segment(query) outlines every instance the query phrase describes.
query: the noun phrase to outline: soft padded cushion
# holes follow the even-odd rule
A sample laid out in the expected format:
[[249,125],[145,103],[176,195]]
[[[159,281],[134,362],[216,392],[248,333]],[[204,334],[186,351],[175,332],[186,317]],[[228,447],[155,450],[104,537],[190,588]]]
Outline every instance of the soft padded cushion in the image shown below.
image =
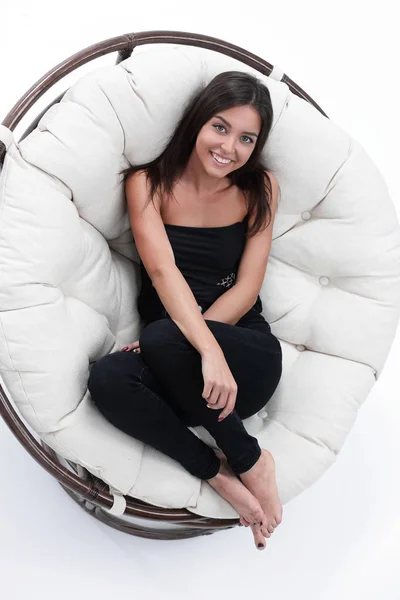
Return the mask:
[[[122,168],[158,157],[172,132],[190,96],[220,72],[234,69],[253,73],[270,88],[275,120],[264,153],[266,166],[278,179],[281,191],[266,274],[260,294],[266,318],[283,348],[283,371],[280,384],[264,410],[243,422],[248,430],[275,457],[277,480],[281,500],[284,504],[311,485],[333,464],[356,418],[357,412],[381,373],[394,338],[400,314],[400,229],[385,181],[367,153],[351,136],[308,103],[290,92],[287,84],[267,77],[231,58],[209,50],[182,46],[159,45],[138,47],[130,58],[120,64],[98,69],[80,79],[42,118],[37,128],[19,144],[0,131],[9,146],[0,180],[0,375],[21,416],[57,453],[81,465],[119,491],[161,507],[185,507],[197,514],[214,517],[238,517],[236,511],[205,482],[189,474],[179,463],[113,427],[95,408],[86,387],[91,363],[139,338],[140,324],[136,303],[140,285],[139,257],[133,241],[121,179],[117,174]],[[190,428],[209,445],[216,447],[215,441],[203,427]]]

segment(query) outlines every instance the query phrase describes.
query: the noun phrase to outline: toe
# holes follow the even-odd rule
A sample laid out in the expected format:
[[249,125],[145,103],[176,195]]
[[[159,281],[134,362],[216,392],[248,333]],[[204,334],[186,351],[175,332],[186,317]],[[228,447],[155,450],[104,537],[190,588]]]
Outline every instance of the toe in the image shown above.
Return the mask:
[[263,525],[260,530],[262,534],[265,538],[267,538],[271,537],[271,533],[267,526],[265,525]]
[[265,518],[266,516],[260,504],[259,504],[257,508],[254,510],[253,511],[254,520],[253,523],[256,523],[259,527],[260,525],[260,523],[264,523],[265,522]]
[[268,518],[266,514],[264,512],[263,514],[263,518],[261,519],[261,523],[260,530],[262,534],[265,538],[269,538],[274,531],[274,528],[272,520]]
[[258,524],[256,525],[252,525],[250,526],[252,530],[255,544],[258,550],[261,550],[265,548],[266,544],[266,540],[261,531],[260,525]]

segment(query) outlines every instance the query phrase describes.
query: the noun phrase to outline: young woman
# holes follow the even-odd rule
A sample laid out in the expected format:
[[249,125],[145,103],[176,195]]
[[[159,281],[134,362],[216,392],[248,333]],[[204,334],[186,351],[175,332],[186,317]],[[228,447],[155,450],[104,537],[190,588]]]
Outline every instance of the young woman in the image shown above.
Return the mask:
[[[261,449],[256,438],[247,433],[242,421],[262,409],[275,391],[282,373],[282,354],[280,344],[261,313],[262,305],[259,293],[265,275],[278,197],[278,184],[274,176],[264,169],[260,156],[272,125],[273,113],[269,90],[252,75],[237,71],[229,71],[218,75],[191,99],[167,146],[158,158],[148,163],[123,170],[131,228],[141,260],[142,287],[138,300],[138,310],[143,321],[140,339],[117,352],[104,356],[92,368],[88,385],[93,400],[104,416],[118,428],[180,462],[190,473],[205,480],[238,511],[242,525],[251,527],[257,547],[261,549],[282,519],[282,509],[276,485],[274,459],[268,450]],[[222,452],[215,452],[187,427],[203,425],[214,438]]]

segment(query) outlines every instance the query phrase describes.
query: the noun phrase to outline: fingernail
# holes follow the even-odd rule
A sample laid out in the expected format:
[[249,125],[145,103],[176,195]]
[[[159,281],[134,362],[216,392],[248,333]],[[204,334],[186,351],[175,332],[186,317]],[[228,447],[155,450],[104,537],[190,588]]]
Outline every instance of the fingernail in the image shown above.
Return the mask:
[[124,351],[127,350],[127,347],[124,347],[120,350]]
[[259,543],[258,546],[258,548],[264,548],[264,545],[261,543]]

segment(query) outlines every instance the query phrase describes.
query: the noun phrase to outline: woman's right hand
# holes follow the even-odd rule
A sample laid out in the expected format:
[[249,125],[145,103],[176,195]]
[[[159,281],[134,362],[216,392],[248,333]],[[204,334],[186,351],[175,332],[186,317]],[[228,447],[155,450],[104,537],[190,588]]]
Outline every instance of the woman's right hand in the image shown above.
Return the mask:
[[203,398],[207,401],[207,406],[212,409],[224,409],[220,414],[218,420],[220,421],[231,413],[235,406],[238,387],[224,356],[222,350],[217,350],[201,355],[202,363],[202,371],[204,382],[204,386],[202,394]]
[[140,351],[139,340],[136,341],[127,345],[121,349],[121,351],[128,352],[133,350],[134,353],[140,353]]

